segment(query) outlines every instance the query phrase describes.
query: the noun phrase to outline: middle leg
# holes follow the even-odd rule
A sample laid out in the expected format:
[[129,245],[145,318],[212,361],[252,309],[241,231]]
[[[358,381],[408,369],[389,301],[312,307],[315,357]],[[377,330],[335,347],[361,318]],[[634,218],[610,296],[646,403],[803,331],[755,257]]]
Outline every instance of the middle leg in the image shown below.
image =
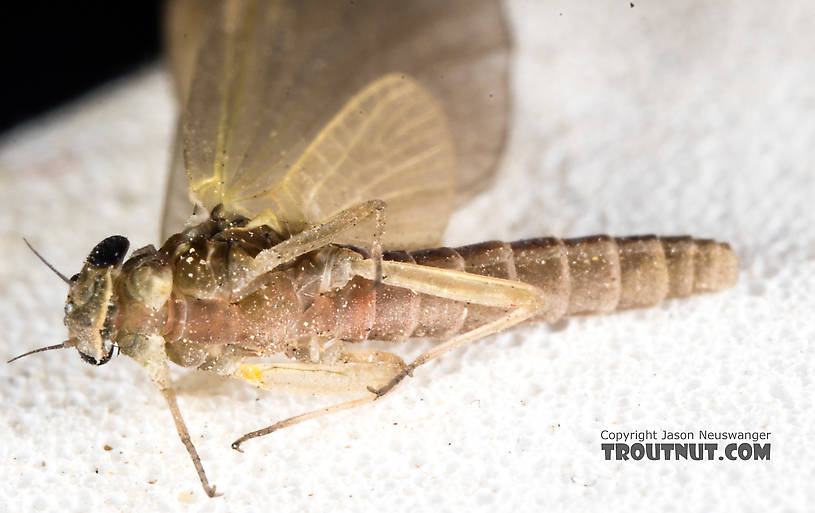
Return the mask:
[[[341,361],[333,363],[314,363],[298,362],[246,364],[240,364],[231,376],[260,387],[318,393],[364,392],[371,383],[386,384],[402,371],[405,365],[401,358],[391,353],[376,351],[350,351],[344,355]],[[322,408],[291,417],[261,429],[243,435],[231,444],[232,449],[242,452],[240,447],[245,441],[272,433],[280,429],[328,414],[354,408],[374,401],[378,397],[366,392],[363,397]]]

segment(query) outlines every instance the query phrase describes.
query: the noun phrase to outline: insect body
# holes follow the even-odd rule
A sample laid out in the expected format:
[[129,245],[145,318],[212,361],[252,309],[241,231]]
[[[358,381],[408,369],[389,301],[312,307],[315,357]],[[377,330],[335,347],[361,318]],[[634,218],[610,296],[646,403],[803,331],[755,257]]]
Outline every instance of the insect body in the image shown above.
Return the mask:
[[[285,242],[267,226],[248,227],[250,220],[215,210],[211,218],[170,238],[159,250],[147,246],[121,264],[128,245],[122,236],[109,237],[94,248],[81,272],[72,279],[64,318],[71,335],[64,347],[75,346],[84,360],[99,365],[109,361],[114,347],[141,363],[168,400],[181,436],[197,467],[206,491],[213,495],[180,416],[167,374],[166,361],[244,380],[266,388],[286,388],[319,393],[360,392],[365,396],[328,410],[342,409],[378,399],[418,366],[460,344],[526,320],[556,321],[565,315],[603,313],[617,309],[651,306],[666,298],[718,290],[732,285],[737,277],[737,258],[726,244],[683,237],[660,238],[653,236],[618,238],[602,236],[563,240],[546,238],[507,243],[494,241],[465,247],[389,252],[383,254],[381,284],[376,285],[376,263],[366,251],[328,244],[289,259],[267,271],[262,257]],[[394,353],[353,349],[353,343],[371,339],[398,341],[413,337],[435,337],[446,341],[408,364]],[[237,450],[243,441],[322,413],[316,411],[242,437],[232,445]]]
[[[81,271],[70,279],[64,318],[70,338],[58,347],[75,347],[84,361],[97,365],[108,363],[116,349],[140,363],[167,401],[178,431],[208,495],[215,496],[181,416],[168,372],[168,362],[247,381],[253,385],[320,393],[352,392],[359,398],[291,418],[239,438],[231,446],[237,450],[247,440],[317,416],[371,402],[388,393],[419,366],[464,343],[529,320],[553,322],[567,315],[606,313],[618,309],[652,306],[665,299],[732,286],[737,277],[737,258],[726,244],[686,237],[594,237],[562,240],[549,238],[434,249],[455,199],[455,156],[487,175],[501,146],[494,138],[481,145],[465,127],[501,134],[505,119],[495,97],[504,97],[507,39],[500,11],[493,2],[374,2],[348,5],[330,2],[225,2],[200,46],[191,83],[179,72],[181,97],[188,100],[182,124],[185,162],[172,173],[167,219],[188,206],[173,180],[186,175],[191,198],[209,215],[175,233],[166,222],[166,243],[137,250],[125,261],[129,242],[122,236],[107,237],[92,250]],[[354,343],[370,340],[404,341],[413,337],[434,337],[441,342],[409,363],[393,353],[355,348]],[[354,76],[323,56],[342,57],[344,49],[364,70]],[[426,49],[435,48],[445,55],[452,79],[438,73]],[[465,108],[449,95],[452,86],[458,96],[487,100],[485,109]],[[272,109],[261,101],[260,91],[290,99]],[[306,54],[303,63],[287,61],[286,46]],[[325,31],[326,18],[344,21],[336,32]],[[380,24],[369,21],[364,6],[380,14]],[[270,37],[286,27],[299,27],[279,38]],[[462,52],[463,42],[477,40],[481,44]],[[312,78],[301,85],[287,80],[301,76]],[[362,83],[344,95],[347,84]],[[317,79],[338,86],[335,92]],[[474,190],[483,178],[468,182]],[[302,103],[318,102],[323,110]],[[461,29],[453,22],[468,19]]]
[[[517,289],[531,292],[529,301],[538,306],[527,318],[554,323],[565,315],[605,313],[618,309],[652,306],[664,299],[730,287],[737,278],[737,260],[728,245],[682,237],[659,238],[651,236],[616,239],[605,236],[563,240],[546,238],[507,243],[495,241],[463,247],[388,252],[383,255],[384,283],[378,286],[370,278],[370,255],[364,250],[328,245],[307,253],[249,281],[257,255],[280,244],[280,237],[266,226],[247,228],[248,219],[224,219],[216,211],[212,218],[169,239],[161,249],[143,248],[127,261],[115,279],[110,302],[116,306],[114,321],[106,314],[107,333],[125,353],[135,338],[161,336],[169,360],[176,364],[243,378],[265,386],[285,386],[290,364],[243,364],[252,357],[281,357],[293,361],[334,366],[325,374],[335,382],[315,381],[313,371],[301,387],[323,391],[355,391],[386,384],[404,365],[395,354],[350,352],[346,344],[368,340],[399,341],[412,337],[449,338],[503,318],[520,304],[491,298],[494,288],[506,287],[508,299],[517,293],[515,281],[534,286]],[[473,292],[465,301],[453,298],[458,293],[432,290],[431,284],[420,287],[430,292],[421,294],[402,281],[424,276],[454,285],[471,279]],[[68,326],[77,326],[73,307],[66,317]],[[466,275],[476,275],[499,280],[481,279]]]

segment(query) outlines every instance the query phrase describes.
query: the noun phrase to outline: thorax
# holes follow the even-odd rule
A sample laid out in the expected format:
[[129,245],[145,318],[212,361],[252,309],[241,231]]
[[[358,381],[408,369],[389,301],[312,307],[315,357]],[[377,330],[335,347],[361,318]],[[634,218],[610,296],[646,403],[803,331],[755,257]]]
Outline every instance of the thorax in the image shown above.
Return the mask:
[[119,339],[141,335],[161,335],[165,339],[168,357],[178,365],[199,366],[227,352],[251,355],[298,357],[304,345],[302,338],[321,334],[320,320],[325,322],[325,315],[315,317],[314,308],[325,310],[323,297],[343,287],[349,278],[337,272],[343,259],[363,257],[354,251],[336,246],[327,246],[254,278],[254,260],[258,254],[281,241],[281,237],[268,227],[244,228],[243,223],[219,219],[210,219],[169,238],[158,251],[150,246],[137,251],[124,265],[115,285],[119,307]]

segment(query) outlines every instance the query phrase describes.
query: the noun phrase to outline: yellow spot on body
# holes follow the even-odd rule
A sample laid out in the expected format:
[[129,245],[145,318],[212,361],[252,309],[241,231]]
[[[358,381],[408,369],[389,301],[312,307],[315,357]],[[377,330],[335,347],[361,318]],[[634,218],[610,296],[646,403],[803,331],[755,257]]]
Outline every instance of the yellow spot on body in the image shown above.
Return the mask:
[[259,384],[261,383],[262,373],[260,369],[257,365],[253,365],[245,364],[240,367],[239,373],[240,377],[246,380]]

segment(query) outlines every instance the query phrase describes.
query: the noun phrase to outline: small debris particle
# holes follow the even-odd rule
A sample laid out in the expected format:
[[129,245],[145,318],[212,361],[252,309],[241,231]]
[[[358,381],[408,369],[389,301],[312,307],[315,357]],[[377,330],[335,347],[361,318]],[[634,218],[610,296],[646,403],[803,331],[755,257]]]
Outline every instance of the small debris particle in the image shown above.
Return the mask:
[[103,447],[104,450],[107,451],[111,451],[113,448],[110,446],[106,444]]
[[45,461],[42,461],[41,463],[41,467],[45,467],[46,465]]
[[150,480],[149,479],[148,484],[152,484],[151,485],[156,483],[158,481],[156,480]]
[[632,2],[630,2],[630,8],[634,8],[635,4]]

